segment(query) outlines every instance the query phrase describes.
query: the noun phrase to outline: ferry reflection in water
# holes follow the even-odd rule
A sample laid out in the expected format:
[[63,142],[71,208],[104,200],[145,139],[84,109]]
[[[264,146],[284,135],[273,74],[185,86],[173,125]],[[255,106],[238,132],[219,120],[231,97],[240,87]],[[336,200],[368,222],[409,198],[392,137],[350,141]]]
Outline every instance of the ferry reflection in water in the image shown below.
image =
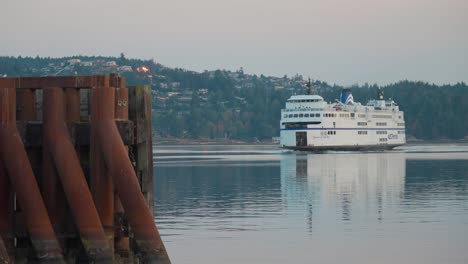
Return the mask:
[[[379,154],[334,154],[312,155],[286,155],[281,159],[282,195],[289,206],[303,206],[310,215],[310,222],[315,207],[318,211],[323,211],[323,208],[335,208],[341,215],[339,221],[350,221],[354,212],[359,219],[364,213],[374,215],[376,219],[382,220],[384,208],[399,206],[400,200],[404,193],[406,162],[405,153],[381,153]],[[309,231],[312,231],[311,223],[309,223]]]
[[464,153],[360,153],[308,154],[281,153],[275,150],[255,154],[254,149],[246,153],[241,151],[217,153],[202,151],[172,155],[167,163],[162,159],[156,159],[155,213],[161,233],[172,258],[178,263],[357,263],[468,263],[468,253],[465,248],[468,243],[468,155]]

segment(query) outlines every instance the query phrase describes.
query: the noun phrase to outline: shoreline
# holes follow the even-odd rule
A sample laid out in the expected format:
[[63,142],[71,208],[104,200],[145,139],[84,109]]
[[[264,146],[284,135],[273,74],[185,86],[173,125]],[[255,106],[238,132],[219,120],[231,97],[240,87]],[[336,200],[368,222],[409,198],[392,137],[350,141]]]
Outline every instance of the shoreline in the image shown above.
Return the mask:
[[[231,139],[187,139],[175,138],[157,139],[153,138],[153,145],[264,145],[279,146],[279,143],[273,143],[270,141],[259,141],[255,142]],[[452,140],[447,139],[429,140],[425,140],[413,139],[407,141],[405,145],[416,145],[439,144],[468,144],[468,139]]]

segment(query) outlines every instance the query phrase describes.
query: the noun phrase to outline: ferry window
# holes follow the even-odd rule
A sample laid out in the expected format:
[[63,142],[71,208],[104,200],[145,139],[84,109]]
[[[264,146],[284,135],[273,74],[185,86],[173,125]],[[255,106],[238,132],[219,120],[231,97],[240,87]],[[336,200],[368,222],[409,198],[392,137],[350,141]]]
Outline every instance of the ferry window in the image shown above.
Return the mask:
[[294,114],[294,118],[297,118],[298,116],[298,114]]
[[356,114],[352,113],[350,114],[353,119],[355,116],[355,115]]
[[304,114],[299,114],[299,117],[304,117]]
[[292,118],[294,116],[291,114],[289,114],[289,118]]
[[320,113],[318,113],[314,115],[317,117],[320,117]]
[[305,117],[309,117],[309,114],[308,113],[303,116]]
[[283,117],[286,118],[289,116],[286,114],[284,114]]

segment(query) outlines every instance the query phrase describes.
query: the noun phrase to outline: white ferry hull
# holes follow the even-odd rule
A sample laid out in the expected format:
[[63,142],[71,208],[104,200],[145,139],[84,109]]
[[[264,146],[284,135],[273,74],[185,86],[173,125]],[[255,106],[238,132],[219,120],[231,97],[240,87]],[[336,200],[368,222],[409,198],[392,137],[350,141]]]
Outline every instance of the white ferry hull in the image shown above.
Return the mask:
[[[346,128],[342,129],[322,129],[300,130],[282,130],[280,133],[280,137],[281,147],[289,149],[309,151],[342,150],[388,150],[405,144],[406,142],[405,134],[399,133],[397,131],[404,131],[404,129],[371,129],[357,129]],[[386,131],[385,135],[376,134],[376,131]],[[358,134],[358,131],[368,131],[365,135]],[[382,138],[386,138],[386,142],[382,142]]]
[[299,151],[318,152],[327,151],[377,151],[390,150],[396,147],[404,145],[405,144],[388,144],[386,145],[362,145],[352,146],[348,145],[334,146],[306,146],[300,147],[294,146],[288,147],[290,146],[285,146],[282,148],[289,149]]
[[281,147],[289,149],[311,151],[340,150],[385,150],[406,144],[404,114],[394,101],[384,101],[380,95],[378,100],[371,100],[365,107],[359,103],[354,103],[350,90],[343,90],[341,102],[334,104],[326,103],[319,95],[306,95],[292,96],[286,103],[286,108],[282,110],[280,125],[280,143]]

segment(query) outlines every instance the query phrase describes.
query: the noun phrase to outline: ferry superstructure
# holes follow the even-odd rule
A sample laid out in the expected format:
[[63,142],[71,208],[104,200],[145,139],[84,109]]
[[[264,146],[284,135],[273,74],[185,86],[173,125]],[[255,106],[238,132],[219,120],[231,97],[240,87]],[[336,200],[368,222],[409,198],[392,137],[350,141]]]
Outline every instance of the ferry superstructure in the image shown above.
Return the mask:
[[331,150],[376,150],[391,149],[406,143],[404,114],[393,100],[384,100],[383,91],[379,89],[377,99],[371,100],[365,105],[354,102],[352,94],[350,89],[342,89],[341,98],[334,103],[328,103],[319,95],[310,93],[310,87],[307,95],[293,95],[287,100],[285,108],[281,110],[280,133],[280,146],[288,149],[314,151]]

